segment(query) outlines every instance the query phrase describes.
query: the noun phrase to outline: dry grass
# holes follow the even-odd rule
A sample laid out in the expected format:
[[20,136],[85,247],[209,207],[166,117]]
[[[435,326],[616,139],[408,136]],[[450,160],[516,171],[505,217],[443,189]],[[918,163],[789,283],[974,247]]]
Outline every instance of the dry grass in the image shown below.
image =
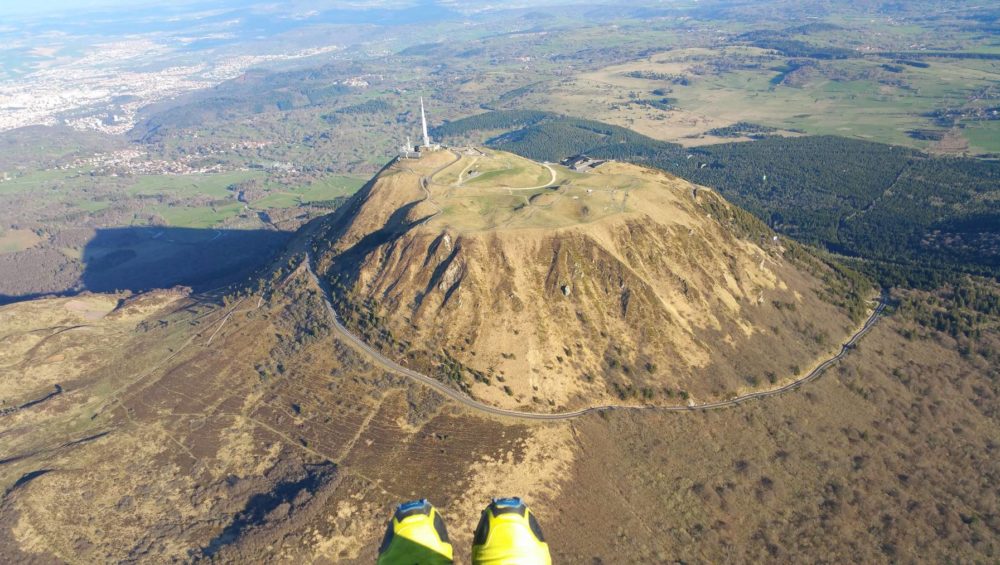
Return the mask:
[[74,298],[52,299],[13,304],[0,308],[0,394],[6,406],[15,406],[50,392],[54,385],[71,383],[103,360],[101,356],[103,352],[113,351],[135,326],[152,311],[166,307],[182,296],[171,293],[164,293],[147,299],[148,306],[140,310],[117,311],[110,315],[122,297],[111,295],[86,295]]
[[0,233],[0,253],[6,253],[22,251],[33,247],[43,240],[31,230],[21,229],[16,230],[8,230]]
[[[568,562],[628,560],[635,562],[685,561],[882,562],[993,561],[998,553],[997,495],[994,478],[1000,470],[994,453],[1000,430],[996,364],[981,358],[961,358],[948,338],[938,333],[926,341],[908,341],[896,333],[910,321],[886,321],[832,374],[794,394],[737,409],[713,413],[670,416],[616,414],[607,419],[595,418],[579,424],[580,443],[601,456],[582,459],[572,480],[581,490],[559,500],[565,503],[549,531],[558,556]],[[577,535],[572,516],[602,516],[600,523],[585,526],[591,535]]]
[[[855,328],[846,316],[820,297],[821,282],[783,259],[781,247],[770,241],[743,239],[720,213],[728,206],[713,192],[659,172],[620,163],[606,163],[590,175],[561,170],[558,188],[519,193],[495,186],[430,186],[430,199],[420,205],[442,211],[420,225],[385,224],[395,211],[411,205],[420,188],[405,186],[449,163],[435,156],[435,161],[400,164],[378,179],[352,207],[357,212],[341,219],[349,236],[335,240],[322,265],[332,265],[332,275],[347,283],[349,301],[374,305],[374,310],[346,314],[377,321],[394,341],[384,345],[428,373],[443,372],[479,399],[498,405],[544,411],[618,402],[682,404],[688,395],[701,402],[796,377],[836,349]],[[447,355],[469,370],[441,364]],[[378,341],[381,335],[369,327],[367,338]]]
[[[0,415],[0,562],[190,561],[211,553],[218,562],[371,562],[393,503],[428,496],[447,516],[460,560],[467,560],[470,531],[490,495],[522,495],[538,512],[557,562],[995,561],[1000,552],[997,443],[1000,409],[997,319],[983,319],[980,343],[963,355],[957,342],[900,314],[883,322],[837,367],[797,392],[712,413],[611,412],[568,422],[531,425],[462,410],[422,387],[380,372],[331,334],[318,289],[298,270],[272,276],[270,297],[244,296],[227,301],[163,291],[131,298],[95,295],[21,303],[0,309],[0,390],[9,405],[59,381],[65,392],[38,404]],[[828,349],[848,322],[817,296],[816,280],[758,244],[737,238],[704,211],[675,180],[659,175],[631,188],[626,211],[552,230],[560,238],[524,237],[532,229],[471,231],[437,239],[428,227],[407,242],[421,260],[442,261],[460,246],[466,254],[462,309],[480,314],[465,334],[485,341],[459,342],[452,351],[478,362],[493,339],[503,350],[496,363],[528,363],[523,372],[503,367],[508,383],[553,398],[574,386],[596,398],[608,391],[577,379],[567,366],[605,358],[599,331],[569,336],[577,310],[607,325],[606,333],[633,348],[663,338],[686,344],[671,357],[716,379],[691,371],[682,386],[709,398],[774,364],[807,363]],[[419,172],[401,171],[383,178],[358,207],[371,215],[337,228],[347,247],[390,220],[398,199],[420,200]],[[620,281],[650,293],[622,323],[598,299],[601,283],[618,293]],[[520,347],[506,334],[575,338],[560,364],[545,347]],[[688,294],[667,286],[673,275],[650,267],[662,256],[690,284]],[[406,322],[425,325],[457,315],[446,305]],[[507,395],[477,382],[474,394],[501,403]],[[611,165],[592,177],[637,174],[627,166]],[[501,256],[512,270],[470,266]],[[478,305],[474,292],[489,273],[496,276]],[[669,312],[674,325],[650,322],[651,312]],[[399,245],[386,251],[387,266],[405,256]],[[602,366],[597,378],[621,378],[623,374]],[[645,217],[671,229],[654,229],[635,221]],[[448,164],[444,153],[425,163],[433,168]],[[637,337],[627,334],[631,323],[650,331]],[[599,261],[629,269],[600,270]],[[398,282],[425,287],[417,277]],[[700,204],[715,195],[699,191]]]
[[[14,458],[0,464],[4,495],[0,508],[0,559],[72,562],[192,560],[236,522],[257,516],[214,554],[218,561],[371,562],[392,503],[426,495],[445,512],[460,559],[467,560],[469,536],[480,508],[494,495],[522,494],[538,512],[557,562],[767,561],[994,561],[998,553],[997,443],[1000,432],[996,361],[974,354],[962,357],[949,337],[927,330],[913,332],[912,320],[886,319],[838,368],[796,393],[714,413],[616,412],[565,423],[530,425],[482,417],[457,409],[425,389],[377,372],[327,333],[315,290],[304,277],[294,278],[264,307],[235,313],[208,348],[205,339],[225,310],[185,299],[161,310],[142,298],[106,317],[137,315],[105,356],[94,360],[63,396],[0,420],[0,434]],[[42,321],[76,315],[65,299],[21,304]],[[326,461],[337,469],[311,486],[280,495]],[[79,347],[99,347],[93,333],[78,333]],[[12,489],[13,482],[33,471],[48,471]],[[993,329],[980,342],[999,345]],[[94,397],[102,407],[92,419]]]
[[515,189],[540,186],[549,182],[551,175],[547,169],[539,164],[511,153],[491,151],[485,151],[487,156],[477,159],[461,178],[463,186],[476,187],[509,188]]

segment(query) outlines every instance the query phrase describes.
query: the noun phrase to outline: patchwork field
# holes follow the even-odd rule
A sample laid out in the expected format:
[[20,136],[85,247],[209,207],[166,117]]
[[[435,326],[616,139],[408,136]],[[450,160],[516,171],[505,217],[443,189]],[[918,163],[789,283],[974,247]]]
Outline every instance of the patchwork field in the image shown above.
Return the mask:
[[[743,121],[778,129],[781,134],[839,135],[927,149],[935,147],[935,140],[949,133],[964,140],[964,144],[944,143],[935,148],[947,153],[996,153],[996,115],[988,108],[1000,76],[1000,61],[927,58],[915,65],[892,58],[874,56],[837,60],[803,60],[780,56],[773,51],[751,47],[680,49],[534,86],[518,98],[517,104],[620,125],[655,138],[690,145],[734,140],[713,135],[709,131]],[[947,125],[935,120],[934,112],[951,112]]]

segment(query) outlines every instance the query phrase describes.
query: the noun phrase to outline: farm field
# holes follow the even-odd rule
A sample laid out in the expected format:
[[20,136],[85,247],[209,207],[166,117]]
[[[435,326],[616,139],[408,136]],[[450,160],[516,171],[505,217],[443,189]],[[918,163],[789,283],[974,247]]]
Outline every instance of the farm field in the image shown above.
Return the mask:
[[330,200],[351,195],[364,184],[365,180],[358,177],[333,175],[321,179],[303,187],[292,189],[276,188],[263,198],[254,202],[254,207],[260,209],[283,208],[289,208],[305,204]]
[[[775,128],[786,134],[837,135],[932,150],[935,142],[914,132],[932,131],[945,136],[950,128],[935,124],[930,114],[943,108],[963,108],[972,113],[983,106],[978,93],[995,90],[1000,72],[1000,61],[964,61],[957,65],[950,59],[928,58],[919,66],[900,64],[893,58],[872,57],[802,63],[763,49],[729,47],[716,49],[685,49],[652,55],[646,59],[608,67],[565,80],[545,83],[523,97],[539,108],[572,115],[586,113],[588,118],[624,126],[654,138],[690,145],[727,141],[708,132],[742,121]],[[990,153],[996,151],[994,122],[959,117],[954,124],[965,142],[950,152]],[[669,100],[670,109],[662,109],[645,101],[660,98]]]

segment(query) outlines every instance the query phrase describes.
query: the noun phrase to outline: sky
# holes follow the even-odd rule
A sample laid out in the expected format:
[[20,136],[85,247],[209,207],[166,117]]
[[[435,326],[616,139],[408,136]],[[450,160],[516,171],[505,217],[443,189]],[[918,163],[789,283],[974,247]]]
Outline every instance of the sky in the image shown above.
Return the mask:
[[[21,0],[0,0],[0,15],[11,15],[26,16],[49,15],[55,13],[87,11],[96,8],[127,8],[139,6],[145,6],[160,3],[155,0],[33,0],[29,1]],[[190,3],[194,0],[175,0],[171,4]]]
[[[144,8],[159,6],[168,6],[172,9],[196,4],[208,9],[216,7],[234,8],[234,7],[265,4],[270,5],[286,5],[290,8],[305,5],[324,9],[343,8],[373,8],[377,6],[404,6],[416,4],[419,0],[0,0],[0,27],[4,25],[3,16],[46,16],[77,12],[85,12],[93,10]],[[448,4],[450,0],[444,0],[441,4]]]

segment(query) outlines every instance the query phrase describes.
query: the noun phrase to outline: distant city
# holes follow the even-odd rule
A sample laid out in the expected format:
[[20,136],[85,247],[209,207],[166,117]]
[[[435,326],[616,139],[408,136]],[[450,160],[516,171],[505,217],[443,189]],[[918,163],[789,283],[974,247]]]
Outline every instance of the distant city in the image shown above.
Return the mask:
[[112,134],[122,134],[134,128],[138,111],[147,105],[192,91],[211,87],[240,75],[249,68],[270,62],[312,58],[317,59],[341,49],[335,45],[311,48],[281,54],[233,56],[194,65],[179,65],[147,70],[150,60],[163,61],[162,65],[169,65],[172,49],[148,39],[125,41],[95,45],[90,53],[79,59],[59,60],[57,48],[36,47],[36,52],[51,52],[56,58],[51,64],[19,78],[0,82],[0,131],[35,125],[64,125],[80,130],[94,130]]

